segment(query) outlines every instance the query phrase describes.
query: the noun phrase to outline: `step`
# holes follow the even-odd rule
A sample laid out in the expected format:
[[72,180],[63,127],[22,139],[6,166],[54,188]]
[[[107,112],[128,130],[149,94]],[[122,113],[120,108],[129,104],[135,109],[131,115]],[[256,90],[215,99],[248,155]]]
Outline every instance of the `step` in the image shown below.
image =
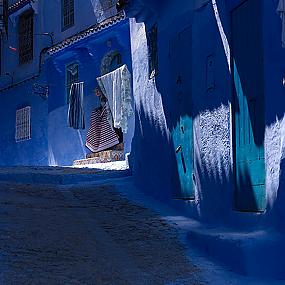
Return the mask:
[[108,179],[125,177],[130,175],[130,170],[109,170],[109,171],[98,169],[78,169],[66,167],[13,167],[9,168],[0,168],[0,182],[11,183],[36,184],[64,185],[66,185],[81,183],[88,183],[90,182]]
[[124,161],[125,159],[124,155],[124,151],[120,150],[106,150],[108,151],[103,151],[98,153],[92,154],[94,155],[93,157],[79,160],[75,160],[73,163],[74,166],[88,165],[92,164],[101,163],[113,162],[118,161]]
[[284,266],[285,262],[285,240],[283,235],[272,230],[257,230],[249,232],[243,232],[231,231],[227,229],[215,228],[209,228],[196,228],[188,230],[188,238],[191,243],[212,257],[231,267],[233,270],[245,275],[262,277],[267,278],[285,278],[285,270]]

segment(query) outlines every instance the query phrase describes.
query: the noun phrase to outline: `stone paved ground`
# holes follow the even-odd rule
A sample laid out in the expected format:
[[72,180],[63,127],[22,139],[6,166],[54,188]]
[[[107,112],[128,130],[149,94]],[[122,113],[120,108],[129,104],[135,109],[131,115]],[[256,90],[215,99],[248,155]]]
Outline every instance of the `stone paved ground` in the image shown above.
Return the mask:
[[21,184],[0,183],[0,284],[99,284],[112,284],[116,285],[125,284],[168,284],[201,284],[198,280],[199,270],[186,259],[185,250],[178,241],[176,232],[156,214],[142,207],[132,204],[128,200],[116,193],[110,185],[103,185],[91,187],[66,186],[62,187]]

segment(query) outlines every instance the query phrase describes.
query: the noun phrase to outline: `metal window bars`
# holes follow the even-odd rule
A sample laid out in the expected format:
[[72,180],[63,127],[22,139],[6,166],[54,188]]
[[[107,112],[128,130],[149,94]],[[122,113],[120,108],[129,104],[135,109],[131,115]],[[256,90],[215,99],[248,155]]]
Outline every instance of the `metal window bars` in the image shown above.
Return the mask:
[[62,0],[62,30],[67,29],[73,26],[74,24],[74,0]]
[[16,119],[15,134],[15,138],[16,142],[20,142],[25,141],[31,139],[31,106],[28,106],[17,110],[16,113]]
[[33,58],[33,13],[32,11],[28,11],[20,16],[19,21],[19,63],[22,64],[26,63],[32,60]]

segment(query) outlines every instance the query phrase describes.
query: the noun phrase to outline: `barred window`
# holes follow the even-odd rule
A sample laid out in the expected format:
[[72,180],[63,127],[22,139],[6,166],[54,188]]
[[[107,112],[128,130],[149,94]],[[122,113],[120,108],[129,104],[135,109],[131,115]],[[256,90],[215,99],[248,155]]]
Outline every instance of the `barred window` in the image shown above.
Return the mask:
[[26,63],[32,60],[33,58],[33,11],[29,11],[22,14],[19,18],[19,63],[22,64]]
[[69,103],[69,97],[71,85],[74,83],[77,83],[79,79],[79,67],[77,63],[75,63],[68,65],[66,68],[66,87],[67,103]]
[[28,106],[27,107],[19,109],[16,112],[16,121],[15,138],[16,142],[19,142],[31,139],[31,108],[32,107]]
[[63,0],[61,1],[62,19],[62,30],[65,30],[73,26],[74,24],[74,0]]

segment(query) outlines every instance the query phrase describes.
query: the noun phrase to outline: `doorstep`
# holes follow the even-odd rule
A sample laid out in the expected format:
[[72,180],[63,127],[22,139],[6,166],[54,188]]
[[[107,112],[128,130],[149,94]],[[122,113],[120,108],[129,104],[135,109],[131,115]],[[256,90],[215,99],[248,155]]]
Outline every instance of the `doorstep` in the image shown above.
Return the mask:
[[265,230],[241,231],[236,231],[223,228],[212,228],[199,225],[201,226],[189,228],[187,236],[191,244],[192,244],[204,252],[209,256],[214,258],[231,267],[233,270],[245,275],[262,277],[267,278],[285,278],[285,240],[284,235],[281,234],[269,229]]
[[108,151],[104,151],[94,154],[94,156],[89,158],[79,160],[75,160],[73,163],[73,166],[77,166],[90,165],[98,163],[103,163],[120,161],[124,161],[125,159],[123,150],[106,150]]
[[114,170],[90,169],[85,168],[79,169],[68,167],[8,167],[6,168],[0,168],[0,182],[9,183],[35,184],[58,185],[66,185],[82,183],[89,183],[97,181],[102,181],[108,179],[119,178],[126,177],[132,175],[129,169],[118,170]]

